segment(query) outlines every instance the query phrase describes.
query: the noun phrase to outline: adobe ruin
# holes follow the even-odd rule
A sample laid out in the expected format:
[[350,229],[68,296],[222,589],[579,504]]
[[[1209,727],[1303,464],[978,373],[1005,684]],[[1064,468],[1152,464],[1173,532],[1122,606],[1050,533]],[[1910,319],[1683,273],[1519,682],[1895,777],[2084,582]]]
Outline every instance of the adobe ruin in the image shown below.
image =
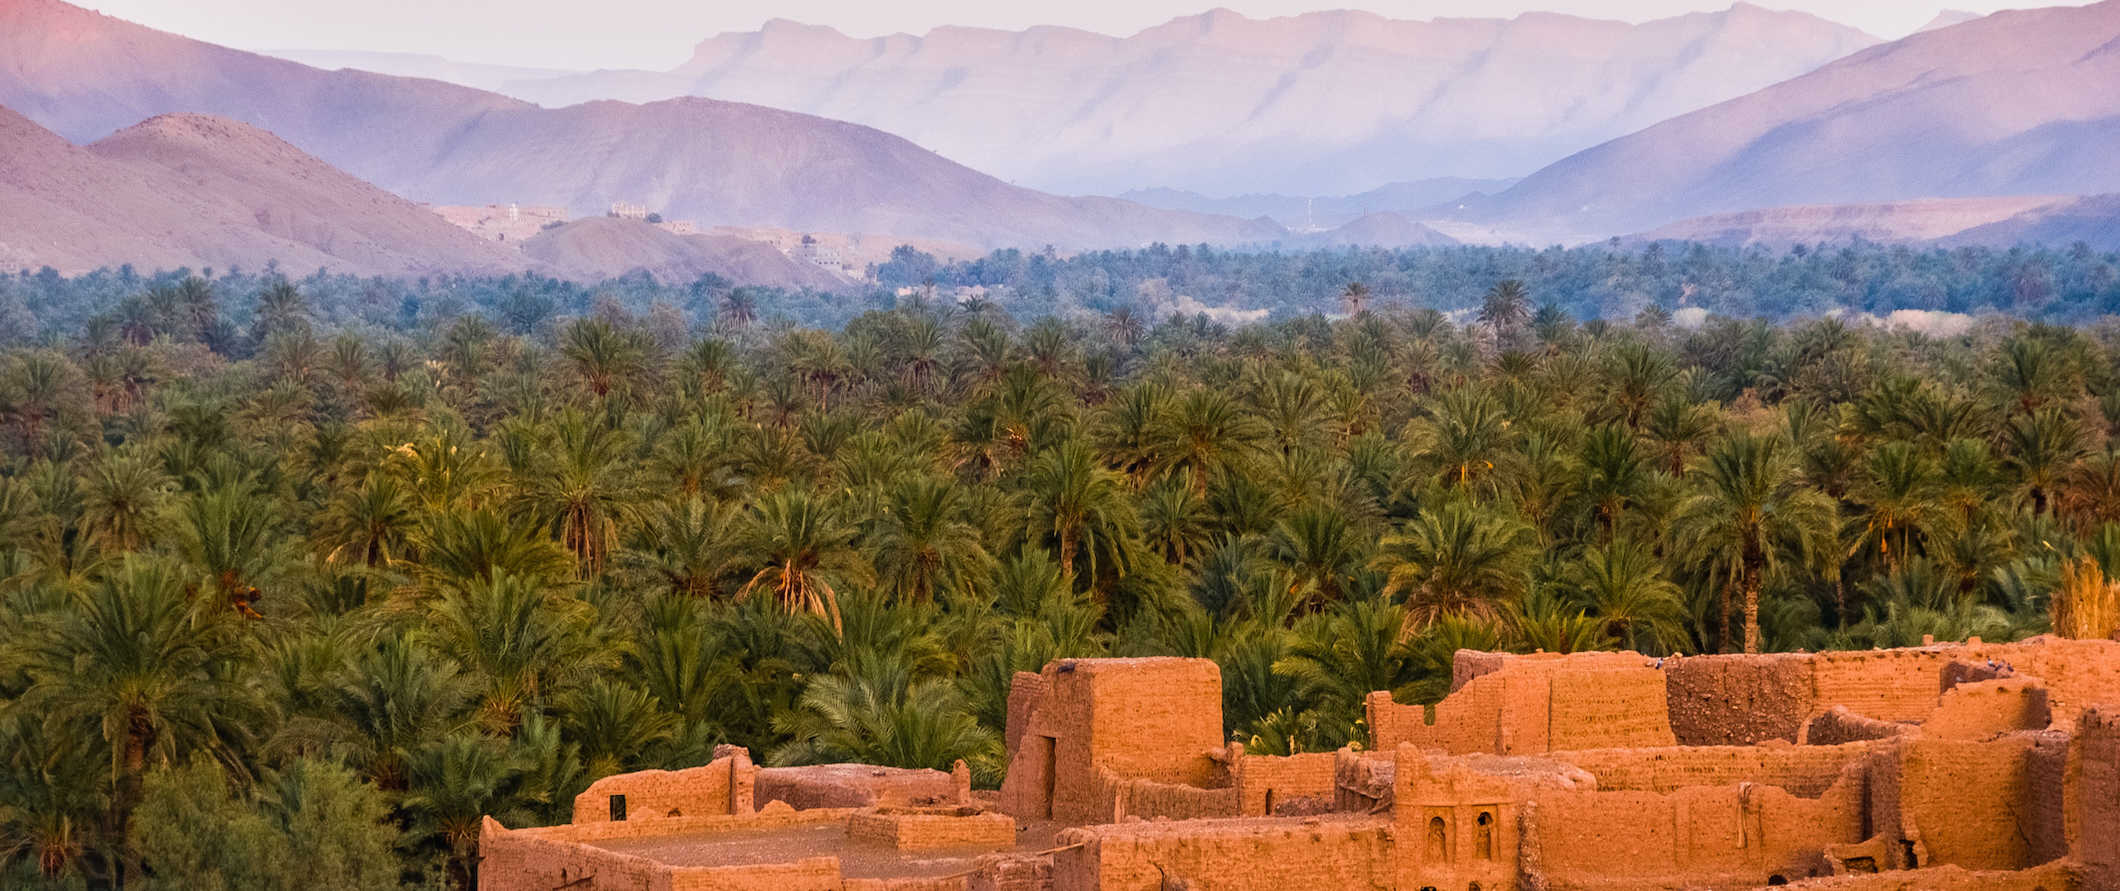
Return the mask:
[[1015,677],[1008,706],[1007,773],[999,793],[971,791],[968,771],[901,771],[857,765],[761,769],[731,746],[702,768],[607,776],[581,795],[569,826],[509,830],[488,819],[481,839],[481,889],[770,889],[774,891],[1042,891],[1330,888],[1467,891],[1795,887],[1825,889],[2120,889],[2120,642],[2039,638],[2016,644],[1961,643],[1863,652],[1650,658],[1628,652],[1562,655],[1457,654],[1452,692],[1433,706],[1398,704],[1384,691],[1368,698],[1369,746],[1273,757],[1225,741],[1217,665],[1196,659],[1067,659]]

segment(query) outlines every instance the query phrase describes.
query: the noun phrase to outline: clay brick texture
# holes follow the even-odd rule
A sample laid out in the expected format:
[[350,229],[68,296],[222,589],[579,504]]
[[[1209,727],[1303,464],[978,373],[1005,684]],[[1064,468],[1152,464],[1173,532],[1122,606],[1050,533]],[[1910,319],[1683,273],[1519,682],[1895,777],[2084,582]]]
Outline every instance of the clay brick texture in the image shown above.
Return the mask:
[[[1603,891],[1781,886],[1850,891],[2120,891],[2120,642],[2041,639],[2006,645],[1948,644],[1870,652],[1649,659],[1633,653],[1556,655],[1459,652],[1451,692],[1432,708],[1368,697],[1369,745],[1284,757],[1251,755],[1222,736],[1220,672],[1212,661],[1189,659],[1069,659],[1013,677],[1008,704],[1008,769],[998,797],[973,796],[967,771],[902,771],[859,765],[757,769],[735,748],[700,768],[605,777],[578,798],[573,825],[512,831],[486,820],[478,884],[488,891],[729,889],[733,891],[1259,891],[1300,888],[1426,891]],[[701,862],[700,851],[742,851],[742,862]],[[623,796],[626,819],[614,820],[613,796]]]

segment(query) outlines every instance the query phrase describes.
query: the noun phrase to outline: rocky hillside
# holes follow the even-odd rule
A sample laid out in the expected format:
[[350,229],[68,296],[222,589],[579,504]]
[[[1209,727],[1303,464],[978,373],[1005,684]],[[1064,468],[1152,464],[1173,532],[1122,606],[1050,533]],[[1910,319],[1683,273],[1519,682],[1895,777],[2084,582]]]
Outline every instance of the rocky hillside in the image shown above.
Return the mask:
[[508,82],[503,92],[553,106],[613,98],[644,102],[689,94],[756,103],[876,126],[1002,178],[1049,190],[1105,193],[1159,186],[1227,194],[1261,190],[1334,195],[1419,176],[1513,177],[1587,146],[1803,73],[1877,41],[1868,35],[1821,19],[1739,3],[1727,10],[1634,24],[1534,12],[1511,19],[1396,20],[1361,11],[1333,11],[1261,20],[1219,8],[1121,38],[1054,26],[1015,31],[954,27],[868,39],[786,20],[705,40],[687,63],[671,71],[611,71]]
[[510,203],[565,206],[578,215],[600,213],[621,200],[708,225],[752,225],[841,232],[880,232],[993,246],[1080,248],[1137,245],[1151,241],[1239,243],[1271,239],[1280,227],[1224,217],[1161,210],[1110,199],[1069,199],[1013,186],[873,128],[739,103],[687,98],[639,105],[607,101],[554,109],[438,81],[319,69],[159,32],[54,0],[0,0],[0,102],[75,142],[93,140],[152,115],[180,112],[216,114],[269,130],[313,156],[400,195],[435,204]]
[[1525,240],[1593,238],[1651,228],[1680,219],[1754,208],[1817,204],[1864,204],[1928,198],[2090,193],[2120,190],[2120,164],[2113,163],[2113,146],[2120,141],[2120,0],[2091,5],[2002,12],[1862,51],[1804,76],[1662,123],[1564,159],[1464,212],[1465,219],[1510,225]]
[[192,114],[157,117],[82,148],[12,112],[0,107],[0,269],[50,267],[69,273],[129,263],[142,268],[261,266],[273,261],[297,273],[322,268],[363,274],[402,275],[449,271],[504,273],[530,265],[521,255],[450,225],[430,211],[337,170],[261,130],[229,120]]

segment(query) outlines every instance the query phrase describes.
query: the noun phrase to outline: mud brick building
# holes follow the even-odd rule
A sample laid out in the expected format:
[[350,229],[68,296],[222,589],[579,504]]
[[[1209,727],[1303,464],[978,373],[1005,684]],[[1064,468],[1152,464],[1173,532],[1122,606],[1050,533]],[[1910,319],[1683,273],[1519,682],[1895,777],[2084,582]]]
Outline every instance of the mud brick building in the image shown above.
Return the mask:
[[488,820],[481,842],[482,889],[760,889],[764,891],[1136,891],[1346,888],[1386,891],[1540,891],[1722,888],[2120,890],[2120,643],[2042,638],[2004,646],[1971,642],[1869,652],[1648,658],[1631,652],[1530,656],[1460,651],[1451,693],[1432,706],[1396,703],[1383,691],[1368,698],[1369,745],[1286,757],[1252,755],[1222,736],[1220,672],[1212,661],[1185,659],[1063,659],[1012,681],[1005,781],[998,793],[973,793],[967,772],[909,771],[854,765],[759,769],[744,750],[726,747],[701,768],[607,776],[582,793],[569,826],[510,829]]

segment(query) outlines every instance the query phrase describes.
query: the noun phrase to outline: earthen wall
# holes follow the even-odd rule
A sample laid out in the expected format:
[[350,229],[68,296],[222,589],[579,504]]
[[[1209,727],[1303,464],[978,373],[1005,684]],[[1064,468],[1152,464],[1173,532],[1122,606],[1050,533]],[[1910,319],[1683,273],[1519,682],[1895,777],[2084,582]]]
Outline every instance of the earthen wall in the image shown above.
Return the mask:
[[1851,770],[1862,771],[1870,746],[1862,742],[1842,745],[1676,747],[1641,749],[1604,749],[1554,753],[1550,759],[1582,768],[1595,778],[1598,790],[1668,792],[1690,786],[1723,786],[1746,782],[1778,787],[1800,797],[1818,797]]
[[1113,786],[1101,776],[1206,788],[1222,769],[1213,756],[1226,751],[1222,736],[1220,671],[1214,661],[1202,659],[1149,658],[1061,660],[1047,666],[1042,674],[1043,690],[1023,724],[1000,794],[1001,810],[1020,819],[1051,819],[1074,824],[1108,821],[1114,810]]
[[612,797],[624,795],[626,820],[741,813],[751,811],[756,769],[746,754],[738,753],[721,757],[704,766],[673,771],[647,770],[604,777],[596,781],[574,799],[572,821],[576,823],[604,822],[612,819]]
[[2072,856],[2083,863],[2089,888],[2120,888],[2120,707],[2100,707],[2085,711],[2075,725],[2076,735],[2070,742],[2065,767],[2064,829]]
[[[1630,746],[1669,746],[1675,742],[1668,717],[1664,677],[1635,654],[1604,654],[1557,657],[1513,657],[1496,670],[1479,673],[1429,709],[1395,704],[1387,690],[1370,694],[1366,702],[1373,749],[1388,750],[1402,743],[1453,753],[1523,754],[1586,748]],[[1460,659],[1479,664],[1485,655],[1461,650]]]
[[1283,756],[1244,755],[1238,763],[1237,785],[1241,812],[1243,816],[1271,816],[1276,808],[1298,801],[1315,802],[1329,806],[1334,798],[1336,752],[1320,752]]
[[1281,891],[1308,888],[1390,891],[1397,887],[1392,864],[1392,835],[1388,821],[1378,818],[1323,817],[1296,819],[1245,818],[1180,822],[1136,822],[1071,829],[1061,835],[1060,843],[1076,845],[1054,854],[1053,891],[1158,891],[1179,886],[1220,891]]
[[1006,815],[986,813],[948,814],[898,813],[883,810],[858,812],[847,821],[848,838],[889,846],[901,851],[924,851],[971,848],[998,850],[1014,846],[1016,839],[1016,823]]
[[959,785],[951,773],[937,770],[890,768],[859,764],[797,766],[757,769],[751,794],[760,806],[778,800],[798,809],[961,804]]
[[1234,787],[1204,788],[1182,784],[1162,783],[1151,780],[1118,777],[1104,771],[1099,778],[1100,797],[1109,797],[1111,818],[1100,822],[1117,822],[1128,818],[1181,820],[1236,817],[1242,815],[1240,790]]
[[1873,774],[1894,775],[1890,796],[1880,796],[1872,805],[1881,834],[1902,844],[1902,850],[1914,854],[1913,862],[1902,861],[1899,866],[1954,865],[1977,870],[2022,869],[2033,865],[2036,846],[2033,835],[2041,829],[2029,785],[2035,737],[2016,735],[1988,742],[1909,737],[1880,752],[1880,760],[1873,763]]
[[1816,798],[1797,797],[1778,787],[1745,783],[1708,787],[1687,787],[1664,793],[1643,791],[1537,792],[1527,806],[1525,852],[1554,888],[1630,888],[1705,885],[1760,885],[1826,874],[1829,870],[1823,855],[1826,846],[1861,841],[1865,827],[1860,783],[1838,783]]

